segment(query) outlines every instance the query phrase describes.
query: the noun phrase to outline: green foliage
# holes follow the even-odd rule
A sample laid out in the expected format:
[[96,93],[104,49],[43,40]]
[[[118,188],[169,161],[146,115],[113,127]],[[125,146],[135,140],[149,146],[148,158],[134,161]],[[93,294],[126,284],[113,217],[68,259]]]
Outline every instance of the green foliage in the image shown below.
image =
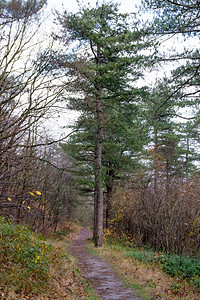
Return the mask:
[[[172,276],[188,280],[189,284],[194,287],[198,289],[200,288],[200,280],[199,276],[200,272],[200,258],[194,258],[189,256],[185,256],[170,254],[159,252],[155,252],[150,249],[145,250],[144,248],[140,249],[140,248],[133,247],[133,243],[127,246],[124,239],[120,240],[117,238],[113,238],[112,241],[109,237],[105,240],[109,243],[113,250],[122,251],[124,252],[125,257],[130,257],[134,259],[132,260],[137,260],[146,264],[159,265],[164,271]],[[177,287],[172,287],[175,288]]]
[[[162,255],[164,256],[160,256],[160,261],[164,270],[168,273],[174,276],[179,276],[182,278],[193,279],[191,280],[197,279],[200,273],[200,259],[194,258],[187,256],[183,256],[167,254]],[[198,280],[200,285],[200,278],[199,280]]]
[[170,275],[178,277],[182,279],[187,279],[191,285],[197,287],[195,288],[200,288],[200,280],[199,276],[200,272],[200,259],[189,257],[191,256],[184,256],[162,253],[160,254],[156,253],[151,250],[145,250],[131,249],[129,248],[126,252],[126,257],[132,257],[132,258],[140,261],[146,263],[153,263],[157,262],[160,263],[163,270]]
[[[163,141],[168,141],[168,145],[163,151],[168,155],[167,162],[170,167],[169,173],[176,175],[179,173],[182,177],[186,172],[186,179],[190,178],[195,169],[195,164],[191,163],[198,158],[195,152],[198,152],[194,146],[198,138],[199,132],[196,137],[193,133],[197,123],[199,125],[199,109],[197,104],[199,97],[199,90],[197,82],[199,82],[199,49],[195,45],[194,37],[198,39],[200,30],[198,14],[199,16],[200,3],[196,0],[171,1],[149,0],[142,0],[143,8],[145,10],[151,11],[153,18],[149,23],[147,31],[157,36],[159,34],[166,34],[175,40],[170,40],[176,43],[176,37],[180,43],[187,42],[183,50],[181,50],[177,46],[175,52],[168,51],[167,60],[160,54],[160,59],[164,61],[167,67],[169,61],[176,61],[177,65],[169,65],[173,69],[170,77],[164,78],[163,82],[163,86],[159,84],[156,89],[158,93],[160,104],[156,103],[152,95],[150,101],[157,105],[153,112],[156,112],[157,119],[155,124],[158,128],[161,134],[163,129],[162,124],[167,125],[169,129],[165,126],[164,130],[170,130],[172,134],[177,135],[177,141],[171,136],[165,136]],[[186,110],[193,115],[190,122],[186,111]],[[168,125],[176,125],[173,130]],[[171,154],[173,148],[176,150]],[[173,117],[181,117],[176,119]],[[160,60],[157,57],[157,62]]]
[[154,252],[150,250],[146,251],[144,251],[133,249],[132,251],[132,249],[126,252],[126,254],[127,257],[132,257],[137,260],[147,263],[151,263],[155,261]]
[[181,291],[182,287],[183,286],[179,283],[175,282],[173,282],[170,287],[170,291],[171,290],[173,294],[177,294]]
[[148,0],[141,0],[145,8],[151,9],[156,12],[157,16],[155,17],[154,24],[154,29],[160,33],[162,32],[167,33],[180,33],[190,35],[198,35],[199,31],[199,26],[198,15],[200,7],[199,1],[195,0],[173,1]]
[[56,262],[57,255],[51,246],[46,245],[45,242],[41,241],[40,237],[33,233],[26,227],[20,225],[16,225],[12,223],[8,223],[2,218],[0,218],[0,266],[1,272],[0,277],[1,287],[5,286],[7,290],[11,289],[18,293],[25,292],[27,293],[32,292],[36,292],[44,290],[48,283],[49,273],[51,264]]
[[[138,26],[138,22],[133,14],[121,14],[117,3],[96,3],[95,7],[79,7],[79,11],[75,14],[65,11],[61,14],[58,13],[58,20],[62,28],[60,36],[67,47],[64,58],[71,62],[65,65],[66,71],[73,81],[75,96],[68,99],[68,108],[78,110],[80,115],[75,126],[76,131],[69,138],[67,147],[62,149],[72,156],[74,164],[74,174],[76,179],[77,187],[81,195],[98,195],[93,201],[98,201],[97,197],[103,198],[102,192],[104,187],[106,202],[107,220],[109,220],[110,210],[110,199],[115,184],[119,178],[128,176],[138,162],[135,152],[141,150],[143,143],[141,137],[141,114],[140,104],[147,92],[145,87],[139,88],[135,83],[142,75],[140,66],[148,61],[144,54],[147,44],[143,38],[143,33]],[[95,215],[101,206],[97,205],[97,211],[93,210]],[[62,62],[59,69],[62,69]],[[94,219],[99,220],[99,217]]]

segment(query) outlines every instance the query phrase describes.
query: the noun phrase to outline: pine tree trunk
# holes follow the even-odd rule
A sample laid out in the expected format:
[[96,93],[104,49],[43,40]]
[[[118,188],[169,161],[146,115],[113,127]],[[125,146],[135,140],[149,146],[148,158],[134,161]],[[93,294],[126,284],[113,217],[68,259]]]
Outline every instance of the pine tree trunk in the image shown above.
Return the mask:
[[[96,87],[97,92],[96,101],[96,106],[97,128],[96,146],[95,165],[95,196],[94,200],[95,202],[94,206],[96,211],[95,212],[95,217],[94,217],[96,224],[93,225],[95,225],[94,232],[94,241],[95,247],[101,247],[103,243],[103,193],[102,172],[102,154],[103,132],[103,116],[102,112],[101,93],[101,87],[99,82],[97,78]],[[97,49],[97,66],[101,65],[100,64],[100,49]]]
[[95,196],[94,200],[95,214],[94,218],[95,222],[94,233],[94,239],[95,247],[99,247],[102,246],[103,242],[103,194],[102,173],[102,153],[103,131],[103,124],[101,103],[101,99],[99,96],[96,102],[96,108],[98,124],[97,137],[96,153],[95,172]]

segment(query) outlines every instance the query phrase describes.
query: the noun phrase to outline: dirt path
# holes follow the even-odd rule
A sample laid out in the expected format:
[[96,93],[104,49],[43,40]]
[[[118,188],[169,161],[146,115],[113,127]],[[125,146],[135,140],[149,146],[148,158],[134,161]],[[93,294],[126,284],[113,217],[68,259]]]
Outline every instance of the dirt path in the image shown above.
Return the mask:
[[109,265],[109,263],[102,260],[98,257],[89,253],[89,252],[85,247],[88,238],[90,238],[90,231],[86,228],[82,228],[80,233],[70,246],[69,249],[70,254],[74,256],[77,260],[78,266],[82,270],[83,274],[88,280],[93,288],[94,288],[101,299],[114,300],[138,300],[142,299],[133,295],[133,290],[129,289],[126,289],[121,281],[116,275],[112,269]]

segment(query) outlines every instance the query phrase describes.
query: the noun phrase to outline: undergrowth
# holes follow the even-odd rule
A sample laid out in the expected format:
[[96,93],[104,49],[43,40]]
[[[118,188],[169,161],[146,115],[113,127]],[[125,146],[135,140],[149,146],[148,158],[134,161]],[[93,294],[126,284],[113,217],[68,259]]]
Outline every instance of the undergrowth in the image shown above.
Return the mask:
[[167,273],[172,275],[173,276],[177,276],[181,278],[182,279],[188,279],[188,280],[190,284],[198,289],[200,289],[200,259],[194,258],[187,256],[172,255],[168,254],[164,254],[159,257],[159,259],[161,263],[163,268]]
[[135,260],[137,260],[147,264],[153,264],[159,267],[168,274],[172,276],[176,277],[180,279],[187,280],[190,285],[199,290],[200,288],[200,258],[195,258],[188,256],[183,256],[175,254],[169,254],[161,252],[157,252],[150,249],[140,248],[135,247],[132,242],[129,242],[126,238],[122,238],[120,241],[116,236],[116,240],[113,234],[110,238],[108,231],[105,234],[105,240],[108,244],[117,245],[123,248],[126,257],[131,257]]
[[58,232],[57,235],[50,239],[46,239],[42,236],[34,233],[26,227],[19,225],[0,217],[0,299],[8,300],[21,299],[86,299],[98,299],[94,291],[80,273],[79,269],[76,267],[72,257],[68,254],[66,237],[64,236],[69,235],[69,231]]
[[43,291],[47,285],[50,272],[50,265],[56,263],[59,255],[53,249],[51,245],[47,245],[42,241],[40,236],[33,233],[26,227],[8,222],[4,219],[0,217],[0,267],[1,271],[0,276],[1,287],[7,294],[11,290],[18,294],[24,293],[25,294],[32,292],[37,293]]
[[163,270],[172,276],[180,277],[178,278],[183,279],[187,279],[190,284],[190,285],[194,286],[199,289],[200,287],[200,259],[194,258],[187,256],[183,256],[172,254],[160,253],[154,252],[150,250],[143,250],[145,249],[139,250],[135,248],[134,248],[132,249],[127,249],[126,253],[126,257],[131,257],[145,263],[159,263]]

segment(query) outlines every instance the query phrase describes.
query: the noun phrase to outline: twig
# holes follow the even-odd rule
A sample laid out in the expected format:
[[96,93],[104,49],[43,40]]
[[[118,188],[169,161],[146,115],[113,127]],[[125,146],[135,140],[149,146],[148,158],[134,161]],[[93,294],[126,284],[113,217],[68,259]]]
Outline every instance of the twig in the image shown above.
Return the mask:
[[59,279],[52,275],[52,278],[56,280],[59,284],[68,290],[72,293],[74,292],[68,287],[62,283]]

